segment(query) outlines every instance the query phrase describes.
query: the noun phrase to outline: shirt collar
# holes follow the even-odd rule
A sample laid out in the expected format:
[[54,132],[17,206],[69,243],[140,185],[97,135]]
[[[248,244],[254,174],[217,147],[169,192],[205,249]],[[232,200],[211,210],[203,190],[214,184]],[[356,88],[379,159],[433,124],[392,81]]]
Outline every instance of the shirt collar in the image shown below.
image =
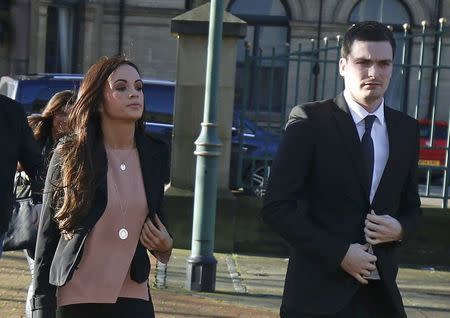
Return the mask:
[[366,116],[371,115],[375,115],[381,125],[385,125],[384,110],[384,99],[383,97],[381,103],[377,109],[372,113],[367,112],[360,104],[353,100],[349,91],[345,89],[343,95],[346,102],[349,108],[352,118],[356,125],[357,125],[364,120]]

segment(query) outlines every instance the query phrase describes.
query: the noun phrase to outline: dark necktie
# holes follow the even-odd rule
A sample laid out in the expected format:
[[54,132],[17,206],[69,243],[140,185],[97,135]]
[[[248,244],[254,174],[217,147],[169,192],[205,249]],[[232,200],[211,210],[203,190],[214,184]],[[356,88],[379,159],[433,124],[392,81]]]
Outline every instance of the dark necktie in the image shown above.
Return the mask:
[[365,131],[362,137],[361,143],[366,166],[367,176],[368,174],[369,194],[372,185],[372,181],[374,165],[374,146],[373,141],[371,136],[371,132],[374,121],[376,117],[375,115],[369,115],[364,118],[365,124]]

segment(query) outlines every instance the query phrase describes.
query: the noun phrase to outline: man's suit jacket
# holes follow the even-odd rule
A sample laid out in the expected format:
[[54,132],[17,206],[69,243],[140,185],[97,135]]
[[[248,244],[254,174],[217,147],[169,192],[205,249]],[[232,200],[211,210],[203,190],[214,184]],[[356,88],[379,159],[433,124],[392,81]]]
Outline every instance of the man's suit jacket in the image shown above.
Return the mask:
[[[385,106],[385,113],[389,142],[389,157],[373,201],[370,206],[368,177],[364,167],[362,149],[356,127],[342,93],[334,99],[297,106],[292,111],[276,157],[273,163],[262,213],[263,219],[293,247],[286,278],[281,312],[302,312],[320,314],[328,314],[337,312],[350,302],[359,285],[357,280],[341,269],[340,265],[351,243],[365,244],[364,223],[367,214],[372,207],[377,214],[390,214],[402,224],[404,239],[412,232],[421,213],[417,184],[418,142],[418,126],[416,121],[406,115]],[[387,291],[397,309],[405,316],[401,298],[395,281],[398,269],[395,254],[399,243],[393,242],[374,246],[374,252],[378,259],[377,267]]]
[[14,176],[18,162],[20,162],[31,179],[33,188],[36,192],[42,191],[43,185],[43,179],[41,178],[43,165],[39,147],[35,141],[22,107],[19,103],[0,94],[0,149],[1,153],[0,158],[0,234],[6,232],[11,214],[13,198],[13,186]]

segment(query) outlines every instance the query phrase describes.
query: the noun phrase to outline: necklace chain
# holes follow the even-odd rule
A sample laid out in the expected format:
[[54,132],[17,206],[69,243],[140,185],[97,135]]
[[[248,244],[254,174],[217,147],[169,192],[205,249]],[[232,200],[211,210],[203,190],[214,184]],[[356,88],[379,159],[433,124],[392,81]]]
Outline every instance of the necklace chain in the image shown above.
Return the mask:
[[[121,213],[123,217],[123,223],[125,223],[125,217],[127,213],[128,203],[128,199],[125,200],[125,208],[123,208],[122,202],[118,188],[118,187],[115,181],[113,180],[112,180],[115,190],[117,194],[118,199],[121,212]],[[111,175],[111,179],[113,179],[112,177]]]
[[[128,230],[126,229],[125,222],[125,218],[127,213],[128,205],[129,202],[128,199],[124,200],[125,204],[123,206],[117,183],[116,183],[112,174],[111,175],[111,180],[114,186],[115,191],[117,195],[118,200],[121,213],[122,217],[122,227],[121,227],[118,232],[120,240],[124,240],[128,238]],[[120,170],[124,171],[126,170],[126,166],[124,162],[122,162],[120,166]],[[129,159],[130,155],[134,149],[133,147],[129,152],[125,161]],[[106,149],[110,157],[113,156],[112,152],[108,149]],[[124,166],[124,168],[121,167]]]
[[119,206],[121,211],[122,219],[122,226],[119,230],[119,238],[123,240],[127,239],[128,235],[128,230],[126,229],[125,222],[125,217],[127,213],[128,203],[128,199],[125,200],[125,208],[123,208],[122,202],[118,188],[118,187],[112,176],[111,175],[111,179],[113,183],[117,196],[119,202]]

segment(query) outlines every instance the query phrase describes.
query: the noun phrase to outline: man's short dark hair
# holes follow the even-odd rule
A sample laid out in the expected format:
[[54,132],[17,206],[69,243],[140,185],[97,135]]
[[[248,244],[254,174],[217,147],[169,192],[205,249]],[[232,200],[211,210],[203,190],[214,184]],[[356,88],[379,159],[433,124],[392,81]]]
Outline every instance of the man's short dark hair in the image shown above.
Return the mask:
[[391,31],[388,27],[381,23],[376,21],[365,21],[354,24],[348,29],[344,35],[341,50],[341,57],[346,59],[351,50],[352,45],[355,40],[362,41],[378,42],[387,41],[391,44],[392,50],[394,56],[396,45],[395,40]]

